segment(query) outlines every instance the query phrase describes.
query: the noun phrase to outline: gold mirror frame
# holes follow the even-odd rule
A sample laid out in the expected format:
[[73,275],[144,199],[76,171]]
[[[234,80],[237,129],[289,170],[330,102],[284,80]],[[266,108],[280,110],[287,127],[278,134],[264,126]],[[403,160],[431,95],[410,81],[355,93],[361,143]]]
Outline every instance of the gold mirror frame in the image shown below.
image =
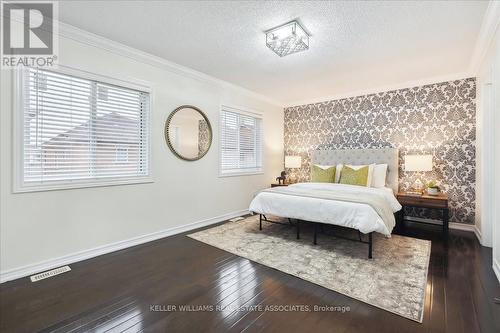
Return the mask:
[[[169,115],[165,123],[164,130],[164,134],[165,140],[169,148],[175,156],[182,160],[189,161],[196,161],[200,159],[206,155],[210,149],[212,142],[213,136],[211,124],[208,118],[205,113],[198,108],[194,106],[190,105],[183,105],[178,107],[173,111]],[[171,121],[174,115],[179,111],[186,108],[190,108],[198,112],[204,119],[206,121],[209,132],[209,140],[207,148],[203,154],[198,156],[194,158],[191,158],[183,156],[176,151],[170,140],[170,136],[169,127]]]

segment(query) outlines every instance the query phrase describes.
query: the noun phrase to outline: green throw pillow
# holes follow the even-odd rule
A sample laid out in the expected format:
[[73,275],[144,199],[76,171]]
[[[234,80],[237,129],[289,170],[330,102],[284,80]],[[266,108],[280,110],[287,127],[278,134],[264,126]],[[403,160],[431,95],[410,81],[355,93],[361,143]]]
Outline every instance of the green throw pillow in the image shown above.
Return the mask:
[[335,183],[336,166],[333,166],[327,169],[323,169],[315,165],[312,165],[311,172],[311,182]]
[[357,170],[355,170],[349,167],[344,165],[341,172],[340,179],[339,183],[344,184],[364,186],[367,186],[369,166],[362,167]]

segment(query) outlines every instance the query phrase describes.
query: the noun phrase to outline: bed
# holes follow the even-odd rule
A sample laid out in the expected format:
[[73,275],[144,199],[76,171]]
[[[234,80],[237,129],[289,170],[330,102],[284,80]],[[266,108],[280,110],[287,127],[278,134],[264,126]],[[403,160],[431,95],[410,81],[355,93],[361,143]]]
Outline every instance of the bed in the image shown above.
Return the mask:
[[[300,238],[300,221],[314,222],[314,244],[317,244],[317,233],[318,225],[326,224],[339,226],[358,230],[359,237],[358,241],[368,244],[368,257],[372,259],[373,232],[377,232],[389,237],[395,225],[394,213],[400,210],[401,206],[396,199],[394,194],[398,189],[398,162],[399,158],[398,149],[392,148],[376,149],[319,150],[312,152],[312,163],[322,165],[350,164],[355,165],[375,164],[388,164],[385,187],[376,188],[332,183],[299,183],[290,185],[286,187],[277,187],[259,192],[252,201],[249,208],[251,212],[259,214],[259,226],[262,231],[262,221],[273,222],[265,216],[271,215],[288,218],[291,224],[294,219],[297,231],[297,238]],[[362,238],[361,234],[369,235],[367,241]]]

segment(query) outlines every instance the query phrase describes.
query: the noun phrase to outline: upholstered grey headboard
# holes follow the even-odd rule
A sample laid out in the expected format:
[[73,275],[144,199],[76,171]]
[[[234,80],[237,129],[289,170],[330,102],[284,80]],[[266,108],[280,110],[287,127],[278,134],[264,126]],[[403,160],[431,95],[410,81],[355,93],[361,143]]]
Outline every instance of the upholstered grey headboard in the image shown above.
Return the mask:
[[316,150],[312,152],[311,160],[313,164],[327,165],[342,164],[348,164],[359,165],[375,163],[378,164],[388,164],[388,172],[386,180],[387,187],[392,188],[395,193],[398,191],[399,171],[399,150],[396,148],[381,148],[379,149],[356,149],[334,150]]

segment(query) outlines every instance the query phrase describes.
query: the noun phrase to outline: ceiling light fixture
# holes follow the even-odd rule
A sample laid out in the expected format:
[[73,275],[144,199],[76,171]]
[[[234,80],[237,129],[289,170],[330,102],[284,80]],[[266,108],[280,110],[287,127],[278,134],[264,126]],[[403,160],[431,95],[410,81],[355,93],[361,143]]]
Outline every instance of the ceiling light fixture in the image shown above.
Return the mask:
[[265,31],[266,37],[266,45],[274,52],[281,57],[298,52],[306,50],[309,48],[309,35],[299,23],[295,20]]

